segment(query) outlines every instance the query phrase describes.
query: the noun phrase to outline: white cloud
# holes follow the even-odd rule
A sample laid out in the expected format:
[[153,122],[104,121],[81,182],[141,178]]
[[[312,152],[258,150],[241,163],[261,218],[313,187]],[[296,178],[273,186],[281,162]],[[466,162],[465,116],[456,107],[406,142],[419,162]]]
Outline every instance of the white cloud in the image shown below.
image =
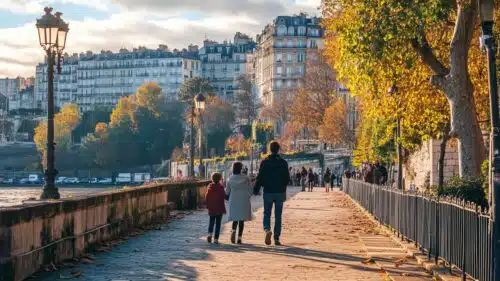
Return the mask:
[[109,4],[109,1],[99,0],[0,0],[0,10],[5,10],[9,11],[13,13],[22,14],[43,14],[43,7],[50,6],[56,4],[73,4],[85,6],[93,8],[102,11],[107,11],[107,4]]
[[[144,8],[137,8],[129,7],[127,11],[114,14],[103,20],[88,18],[78,21],[65,18],[70,24],[70,29],[66,49],[68,53],[78,53],[90,50],[98,53],[101,49],[116,51],[121,48],[129,48],[144,46],[154,48],[161,44],[165,44],[172,48],[183,48],[191,43],[200,45],[206,36],[210,39],[221,41],[231,39],[237,31],[243,32],[253,37],[278,15],[287,15],[303,11],[315,13],[318,0],[301,0],[295,5],[291,4],[286,0],[251,0],[247,1],[223,0],[180,0],[145,0],[141,1],[123,0],[115,1],[127,1],[144,4]],[[19,27],[0,29],[0,76],[34,75],[36,64],[43,60],[44,53],[39,45],[34,22]],[[194,11],[194,2],[203,7],[213,4],[214,9],[206,10],[199,19],[188,19],[181,17],[183,11]],[[22,5],[36,0],[6,0]],[[167,3],[172,5],[172,9],[159,9],[166,5],[161,3]],[[83,0],[57,0],[60,1],[83,2]],[[272,6],[264,5],[264,1],[274,3]],[[94,2],[98,4],[100,0],[89,0],[88,3]],[[230,12],[235,9],[239,9],[236,13]],[[275,11],[269,8],[275,6]]]

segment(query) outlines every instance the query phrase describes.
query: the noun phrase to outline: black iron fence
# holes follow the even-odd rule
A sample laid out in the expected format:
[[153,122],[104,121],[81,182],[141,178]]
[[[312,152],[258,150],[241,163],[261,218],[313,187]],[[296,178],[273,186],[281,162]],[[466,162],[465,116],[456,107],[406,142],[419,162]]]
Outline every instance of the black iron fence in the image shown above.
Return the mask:
[[409,193],[351,179],[343,179],[343,190],[373,215],[382,223],[388,226],[402,238],[412,241],[419,247],[428,254],[429,258],[434,258],[437,263],[439,259],[444,260],[448,266],[455,266],[461,269],[463,273],[481,281],[493,281],[492,248],[492,242],[490,228],[490,220],[486,210],[482,210],[480,206],[452,198],[434,198],[415,193]]

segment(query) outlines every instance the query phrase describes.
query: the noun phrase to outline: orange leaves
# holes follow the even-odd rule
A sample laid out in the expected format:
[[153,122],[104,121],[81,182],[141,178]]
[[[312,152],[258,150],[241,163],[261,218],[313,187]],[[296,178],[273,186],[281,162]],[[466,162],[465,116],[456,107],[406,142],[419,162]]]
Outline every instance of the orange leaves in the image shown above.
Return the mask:
[[337,99],[331,106],[327,108],[321,125],[319,134],[321,140],[328,144],[334,145],[341,144],[347,144],[352,141],[351,132],[349,132],[349,128],[347,122],[347,109],[345,104],[341,99]]
[[251,146],[251,141],[249,140],[245,140],[243,135],[239,134],[241,135],[234,136],[230,136],[226,141],[226,149],[233,153],[246,152],[250,150]]

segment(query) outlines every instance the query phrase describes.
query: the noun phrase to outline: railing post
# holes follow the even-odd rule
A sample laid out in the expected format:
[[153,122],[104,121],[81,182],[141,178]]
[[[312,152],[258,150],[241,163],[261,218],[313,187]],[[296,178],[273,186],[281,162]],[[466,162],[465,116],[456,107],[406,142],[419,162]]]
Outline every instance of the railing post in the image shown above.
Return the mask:
[[461,207],[462,207],[461,211],[462,215],[462,246],[463,244],[462,251],[462,280],[465,281],[467,280],[466,255],[467,251],[466,246],[467,248],[467,244],[466,233],[467,235],[466,228],[466,223],[467,211],[466,211],[464,202],[462,201]]
[[414,197],[415,199],[414,208],[415,212],[414,227],[414,231],[415,247],[418,247],[418,241],[417,243],[418,237],[418,230],[417,232],[418,226],[418,221],[417,223],[418,217],[418,210],[417,206],[418,202],[417,194],[416,193]]
[[436,241],[435,260],[435,264],[437,265],[439,260],[440,250],[440,206],[441,204],[438,196],[436,200],[436,222],[435,220],[436,228],[436,233],[435,237]]

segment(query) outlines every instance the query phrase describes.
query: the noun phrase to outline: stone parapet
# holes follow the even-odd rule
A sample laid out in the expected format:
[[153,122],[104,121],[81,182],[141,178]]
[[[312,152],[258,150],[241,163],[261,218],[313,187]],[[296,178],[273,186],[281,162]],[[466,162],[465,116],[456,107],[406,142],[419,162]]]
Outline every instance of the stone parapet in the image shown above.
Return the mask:
[[116,237],[134,228],[150,224],[163,222],[168,219],[170,210],[175,209],[194,209],[203,205],[208,182],[200,181],[161,184],[113,191],[75,198],[21,205],[0,210],[0,281],[23,280],[35,273],[44,266],[52,263],[56,264],[65,260],[81,256],[87,251],[92,250],[97,244]]

